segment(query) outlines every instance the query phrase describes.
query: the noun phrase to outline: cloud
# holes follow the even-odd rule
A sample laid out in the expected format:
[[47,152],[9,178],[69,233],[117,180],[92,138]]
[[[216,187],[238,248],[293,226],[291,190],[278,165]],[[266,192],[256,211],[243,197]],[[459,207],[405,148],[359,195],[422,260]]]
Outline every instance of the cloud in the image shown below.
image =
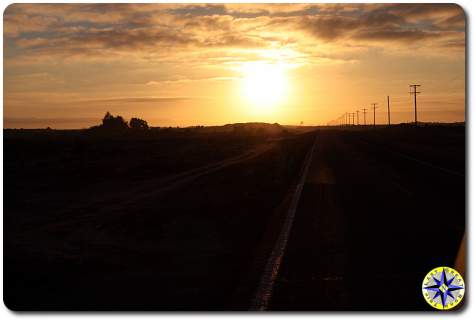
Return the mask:
[[111,98],[97,99],[81,101],[86,103],[167,103],[192,100],[198,98],[186,97],[120,97],[118,98]]
[[333,16],[325,16],[321,17],[319,16],[317,17],[305,17],[298,25],[298,27],[305,31],[307,31],[316,38],[329,41],[347,37],[349,32],[353,30],[359,26],[359,21],[353,18]]
[[195,82],[199,82],[220,81],[231,81],[239,79],[238,77],[231,77],[219,76],[219,77],[197,78],[184,78],[176,79],[164,80],[154,81],[156,80],[149,81],[144,85],[148,86],[157,86],[165,84],[189,83]]
[[186,5],[170,9],[167,11],[173,14],[184,15],[191,15],[197,17],[201,16],[220,15],[224,15],[229,13],[224,4],[205,4],[203,5]]
[[89,122],[93,123],[99,121],[95,118],[91,117],[72,117],[68,118],[64,117],[52,118],[25,117],[4,117],[5,128],[18,128],[23,126],[26,127],[30,127],[33,125],[39,128],[41,127],[45,127],[44,123],[53,124],[62,123],[67,124],[76,125],[74,124],[85,122]]
[[36,61],[44,59],[69,59],[74,57],[100,59],[121,59],[126,55],[141,59],[163,59],[167,54],[182,55],[198,50],[209,51],[225,48],[249,50],[258,49],[291,48],[298,51],[304,48],[317,48],[324,43],[331,43],[335,46],[384,46],[388,43],[405,46],[412,41],[411,47],[426,47],[425,41],[431,41],[431,47],[448,50],[459,47],[464,43],[465,15],[458,5],[444,4],[233,4],[75,4],[16,4],[8,7],[4,16],[7,61]]
[[456,40],[452,41],[450,40],[445,42],[441,45],[448,48],[452,48],[461,50],[465,50],[465,45],[466,45],[464,40]]
[[408,20],[412,21],[429,20],[439,20],[437,19],[463,14],[463,9],[459,6],[455,4],[434,4],[436,3],[428,4],[419,3],[417,4],[406,3],[402,4],[396,4],[390,5],[386,7],[383,7],[379,10],[384,10],[390,12],[397,15],[404,16]]
[[[297,26],[317,38],[326,41],[334,41],[343,40],[348,41],[361,40],[385,42],[405,42],[415,40],[432,39],[455,35],[449,33],[443,34],[442,27],[453,23],[464,24],[464,15],[456,5],[410,5],[397,5],[377,7],[372,10],[368,10],[358,15],[326,15],[306,16]],[[413,20],[417,18],[422,20]]]
[[407,42],[432,38],[440,37],[440,33],[436,33],[419,30],[409,30],[381,29],[379,30],[366,30],[358,32],[354,36],[358,39],[368,40],[389,41],[400,41]]

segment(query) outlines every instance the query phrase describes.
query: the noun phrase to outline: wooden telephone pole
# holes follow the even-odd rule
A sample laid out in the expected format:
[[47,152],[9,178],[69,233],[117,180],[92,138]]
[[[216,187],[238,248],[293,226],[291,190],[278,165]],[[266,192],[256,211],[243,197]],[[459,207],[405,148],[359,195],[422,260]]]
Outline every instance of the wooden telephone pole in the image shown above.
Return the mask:
[[392,125],[391,124],[390,113],[390,109],[389,96],[387,96],[387,104],[388,120],[388,126]]
[[363,111],[364,121],[364,125],[366,125],[366,113],[367,109],[365,108],[363,108],[362,111]]
[[373,126],[376,127],[375,118],[375,110],[377,107],[376,108],[377,103],[372,103],[373,115]]
[[415,122],[415,126],[417,126],[417,94],[419,94],[422,92],[417,91],[417,87],[418,87],[422,86],[418,84],[413,84],[414,85],[408,85],[413,89],[409,93],[414,95],[414,108]]

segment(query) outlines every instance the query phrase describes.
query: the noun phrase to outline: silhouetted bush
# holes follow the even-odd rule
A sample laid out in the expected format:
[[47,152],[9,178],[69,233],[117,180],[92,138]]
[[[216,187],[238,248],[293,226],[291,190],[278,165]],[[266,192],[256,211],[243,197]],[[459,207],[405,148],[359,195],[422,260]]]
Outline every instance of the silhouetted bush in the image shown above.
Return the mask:
[[129,121],[130,128],[135,129],[141,129],[141,130],[145,129],[149,129],[149,127],[146,121],[138,118],[131,118],[130,123]]

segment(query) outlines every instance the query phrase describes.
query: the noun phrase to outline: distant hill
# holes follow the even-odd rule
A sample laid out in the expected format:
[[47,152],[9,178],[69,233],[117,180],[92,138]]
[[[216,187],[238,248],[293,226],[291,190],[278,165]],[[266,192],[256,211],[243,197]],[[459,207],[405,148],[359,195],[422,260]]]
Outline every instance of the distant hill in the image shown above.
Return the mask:
[[250,122],[248,123],[240,123],[226,124],[222,126],[211,126],[201,127],[199,131],[204,132],[227,133],[257,134],[278,135],[283,134],[289,131],[283,126],[277,123],[272,124],[260,122]]

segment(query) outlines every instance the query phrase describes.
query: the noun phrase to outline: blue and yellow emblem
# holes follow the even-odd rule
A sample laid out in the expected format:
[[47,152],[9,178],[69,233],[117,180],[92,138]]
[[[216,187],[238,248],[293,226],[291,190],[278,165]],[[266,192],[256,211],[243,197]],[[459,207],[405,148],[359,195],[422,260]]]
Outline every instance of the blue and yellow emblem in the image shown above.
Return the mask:
[[448,310],[453,308],[461,302],[464,296],[465,286],[463,278],[455,269],[448,267],[437,267],[429,272],[425,277],[423,281],[422,288],[423,295],[426,301],[433,307],[440,310]]

